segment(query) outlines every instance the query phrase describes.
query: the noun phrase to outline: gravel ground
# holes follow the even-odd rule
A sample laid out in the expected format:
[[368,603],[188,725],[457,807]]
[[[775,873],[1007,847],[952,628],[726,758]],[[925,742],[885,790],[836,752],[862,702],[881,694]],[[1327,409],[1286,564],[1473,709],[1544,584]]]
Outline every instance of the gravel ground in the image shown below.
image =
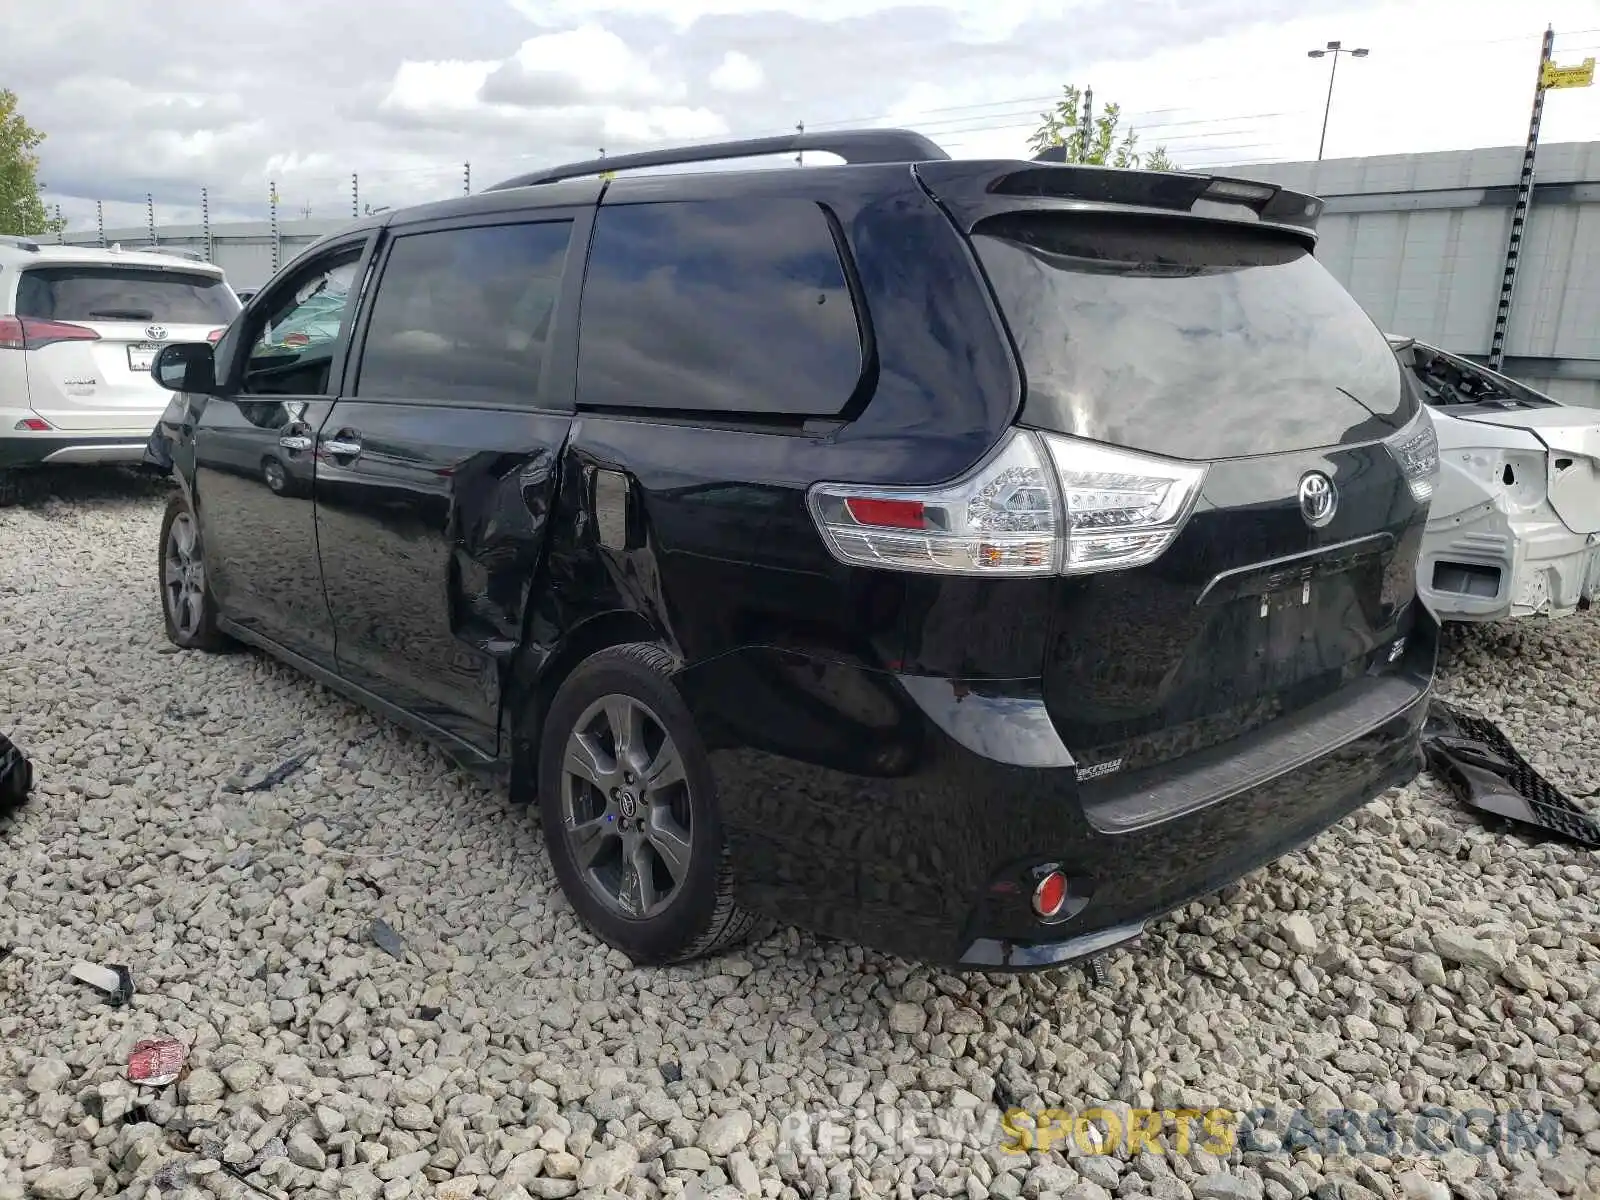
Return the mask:
[[[23,1196],[629,1197],[955,1196],[1278,1200],[1600,1195],[1600,927],[1595,854],[1488,830],[1426,778],[1382,798],[1299,853],[1156,925],[1137,952],[1112,956],[1102,985],[1073,969],[1028,977],[947,975],[787,929],[730,957],[675,970],[637,970],[582,932],[560,895],[527,816],[431,748],[258,654],[175,654],[162,635],[154,581],[159,491],[111,475],[71,480],[71,495],[0,513],[0,724],[34,757],[40,781],[35,800],[0,832],[0,998],[0,1200]],[[1197,1131],[1185,1147],[1170,1124],[1153,1150],[1094,1155],[1092,1132],[1031,1154],[1006,1153],[1002,1108],[1083,1107],[1108,1098],[1133,1107],[1275,1109],[1278,1134],[1294,1109],[1544,1113],[1549,1142],[1535,1151],[1455,1149],[1442,1125],[1432,1146],[1279,1148],[1275,1133],[1233,1150]],[[1499,721],[1537,765],[1573,794],[1600,790],[1600,618],[1451,634],[1441,689]],[[191,1071],[173,1087],[136,1090],[123,1076],[133,1043],[166,1033],[185,1042]],[[75,960],[131,966],[139,995],[123,1009],[68,975]],[[248,791],[269,767],[306,749],[313,756],[283,783]],[[398,959],[372,942],[375,917],[404,938]]]

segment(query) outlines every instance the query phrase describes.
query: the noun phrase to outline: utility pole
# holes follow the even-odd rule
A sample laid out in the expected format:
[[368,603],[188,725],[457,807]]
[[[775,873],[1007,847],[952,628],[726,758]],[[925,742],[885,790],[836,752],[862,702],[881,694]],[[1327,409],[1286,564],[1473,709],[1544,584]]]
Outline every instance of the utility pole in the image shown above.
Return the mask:
[[272,249],[272,260],[271,265],[272,275],[276,274],[280,266],[281,248],[278,219],[278,197],[275,181],[269,181],[269,219]]
[[352,217],[358,219],[361,215],[360,208],[358,177],[356,173],[352,173],[351,179],[352,183]]
[[55,211],[55,219],[57,238],[58,244],[65,244],[64,231],[65,227],[65,223],[62,216],[61,206],[58,202],[54,207]]
[[471,195],[471,174],[470,161],[466,161],[463,165],[464,195]]
[[1488,366],[1497,371],[1502,367],[1523,237],[1532,196],[1537,148],[1545,94],[1547,69],[1552,59],[1554,35],[1552,27],[1548,26],[1542,41],[1529,128],[1513,210],[1503,268],[1502,281],[1493,329]]
[[147,224],[150,242],[152,246],[158,246],[159,242],[155,220],[152,194],[147,191]]
[[[796,165],[803,165],[803,150],[797,150],[795,158]],[[803,121],[797,123],[796,127],[797,133],[800,137],[804,136],[805,129]]]
[[205,257],[208,262],[214,262],[214,246],[210,224],[208,189],[203,186],[201,190],[203,235],[205,250]]
[[98,243],[100,248],[105,248],[105,231],[103,215],[103,202],[97,199],[96,205]]
[[1368,48],[1343,49],[1341,41],[1335,40],[1327,43],[1325,49],[1312,50],[1307,52],[1310,58],[1332,57],[1332,61],[1317,160],[1322,161],[1324,151],[1338,60],[1341,54],[1348,54],[1357,58],[1363,58],[1369,55]]

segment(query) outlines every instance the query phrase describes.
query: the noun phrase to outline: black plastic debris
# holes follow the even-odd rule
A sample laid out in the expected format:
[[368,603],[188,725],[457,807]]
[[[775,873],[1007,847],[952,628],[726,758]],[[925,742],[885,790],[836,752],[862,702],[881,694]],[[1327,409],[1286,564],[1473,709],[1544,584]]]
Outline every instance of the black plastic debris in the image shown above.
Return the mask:
[[370,931],[372,939],[379,948],[397,960],[403,961],[406,951],[404,939],[390,926],[380,918],[374,918]]
[[19,748],[4,734],[0,734],[0,814],[20,808],[27,800],[33,784],[32,764]]
[[1423,731],[1423,746],[1431,771],[1445,783],[1462,803],[1485,813],[1544,830],[1590,848],[1600,848],[1600,825],[1538,773],[1495,724],[1483,717],[1434,698]]
[[105,993],[111,1006],[115,1008],[123,1006],[131,1002],[135,992],[132,976],[128,967],[120,965],[99,966],[81,961],[72,966],[71,973],[73,977]]
[[303,767],[314,756],[314,750],[308,749],[292,755],[285,759],[269,770],[258,780],[252,783],[245,783],[237,777],[230,779],[226,785],[226,790],[236,793],[250,793],[270,790],[290,777]]

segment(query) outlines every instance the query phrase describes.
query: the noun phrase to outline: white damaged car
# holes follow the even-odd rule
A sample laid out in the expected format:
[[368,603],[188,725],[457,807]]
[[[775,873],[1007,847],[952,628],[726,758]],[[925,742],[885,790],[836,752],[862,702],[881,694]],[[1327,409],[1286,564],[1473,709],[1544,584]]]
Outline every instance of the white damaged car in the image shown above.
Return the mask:
[[1533,615],[1561,616],[1587,607],[1600,592],[1600,410],[1568,406],[1473,362],[1406,337],[1389,337],[1402,366],[1412,373],[1432,414],[1439,445],[1440,470],[1418,567],[1418,591],[1439,619],[1478,622]]

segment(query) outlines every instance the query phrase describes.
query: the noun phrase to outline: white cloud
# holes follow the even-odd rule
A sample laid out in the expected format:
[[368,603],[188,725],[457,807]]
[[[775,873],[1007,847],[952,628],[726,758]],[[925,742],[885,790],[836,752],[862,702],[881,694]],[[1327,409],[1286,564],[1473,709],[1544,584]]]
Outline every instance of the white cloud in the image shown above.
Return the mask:
[[734,50],[726,53],[721,62],[709,76],[709,84],[718,91],[733,93],[751,92],[761,87],[765,80],[765,74],[759,63],[744,53]]
[[598,24],[587,23],[569,30],[538,36],[524,41],[513,56],[486,80],[482,96],[492,102],[538,106],[562,99],[665,101],[679,99],[686,90],[681,82],[661,76],[647,57],[634,50],[622,37]]
[[477,106],[479,93],[490,74],[501,64],[491,61],[405,61],[400,64],[382,104],[383,108],[421,114],[465,111]]
[[720,115],[707,109],[681,106],[663,106],[639,110],[611,109],[604,113],[604,135],[611,146],[630,144],[635,147],[657,142],[674,142],[704,140],[724,136],[729,132],[728,124]]

